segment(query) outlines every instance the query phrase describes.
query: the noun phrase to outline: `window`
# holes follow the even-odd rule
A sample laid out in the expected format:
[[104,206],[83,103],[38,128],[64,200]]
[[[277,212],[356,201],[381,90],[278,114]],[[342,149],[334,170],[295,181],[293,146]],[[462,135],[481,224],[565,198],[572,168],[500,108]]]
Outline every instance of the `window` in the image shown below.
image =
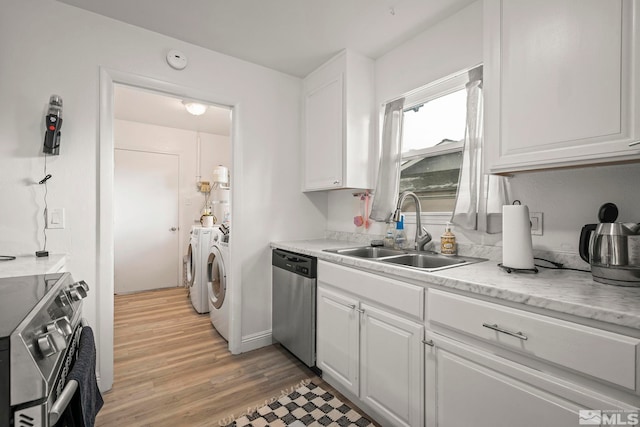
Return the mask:
[[[403,115],[402,134],[402,155],[399,191],[413,191],[420,199],[423,212],[451,212],[454,208],[462,157],[462,151],[466,126],[467,93],[465,87],[469,76],[465,73],[431,84],[412,93],[406,97]],[[413,210],[413,204],[407,203],[403,209]]]

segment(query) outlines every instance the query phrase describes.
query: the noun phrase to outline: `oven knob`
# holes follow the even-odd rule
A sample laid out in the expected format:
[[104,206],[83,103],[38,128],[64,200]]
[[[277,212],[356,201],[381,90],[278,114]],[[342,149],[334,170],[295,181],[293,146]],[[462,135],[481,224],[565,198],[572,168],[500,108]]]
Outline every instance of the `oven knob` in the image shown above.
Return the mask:
[[69,298],[65,292],[61,290],[56,300],[57,303],[59,307],[65,307],[69,305],[70,303]]
[[44,357],[48,357],[61,351],[66,348],[66,342],[64,336],[58,331],[55,330],[50,332],[45,333],[37,339],[37,344],[40,351]]
[[83,298],[79,292],[74,288],[70,288],[68,292],[70,299],[74,302],[81,300]]
[[87,283],[83,280],[76,282],[71,285],[77,288],[79,287],[83,289],[86,293],[87,292],[89,291],[89,287]]
[[87,297],[87,293],[89,289],[88,285],[84,281],[80,281],[71,285],[69,289],[69,295],[72,301],[78,301]]
[[61,334],[65,338],[69,336],[73,333],[73,329],[67,317],[62,317],[46,325],[46,332],[51,332],[56,331]]

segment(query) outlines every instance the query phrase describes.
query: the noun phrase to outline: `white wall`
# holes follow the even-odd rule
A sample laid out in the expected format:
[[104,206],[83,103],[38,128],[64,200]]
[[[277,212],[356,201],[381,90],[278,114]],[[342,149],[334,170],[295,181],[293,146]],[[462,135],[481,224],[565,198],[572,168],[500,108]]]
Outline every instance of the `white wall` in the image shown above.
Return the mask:
[[[397,98],[410,91],[474,65],[482,63],[482,1],[474,3],[389,52],[375,61],[375,73],[376,103],[381,108],[387,101]],[[329,193],[329,213],[327,226],[329,230],[361,233],[375,235],[383,235],[386,229],[385,223],[374,223],[367,232],[363,227],[357,228],[352,223],[356,204],[350,190]],[[408,236],[413,236],[415,229],[412,225],[407,225]],[[436,236],[441,235],[437,229],[428,228]],[[377,170],[377,164],[371,168]]]
[[[103,17],[51,0],[5,0],[0,18],[0,92],[2,99],[0,106],[0,231],[0,254],[32,253],[38,248],[42,187],[33,184],[43,177],[43,158],[41,151],[46,105],[51,94],[60,94],[64,101],[61,155],[50,159],[49,206],[67,209],[67,229],[49,233],[49,250],[70,254],[69,268],[77,279],[85,279],[93,288],[85,308],[86,315],[92,325],[109,308],[97,305],[98,288],[114,285],[98,282],[98,194],[99,79],[101,67],[151,78],[172,84],[201,90],[208,98],[228,100],[239,106],[233,136],[234,173],[241,174],[242,187],[234,189],[234,226],[231,249],[233,262],[234,282],[242,284],[242,336],[251,336],[270,330],[270,240],[321,237],[326,225],[326,198],[300,193],[298,162],[289,160],[299,158],[299,117],[300,79]],[[165,62],[165,54],[170,48],[181,49],[189,59],[189,67],[183,71],[172,70]],[[108,351],[109,341],[97,336],[99,353]],[[108,357],[99,359],[99,370],[108,370]]]
[[474,65],[482,63],[482,12],[483,8],[482,1],[477,1],[448,18],[440,22],[419,35],[389,52],[377,60],[375,64],[376,80],[376,98],[379,105],[396,98],[410,91]]
[[[580,229],[584,224],[597,222],[597,212],[600,205],[606,202],[615,202],[620,210],[620,221],[640,222],[640,198],[635,197],[637,184],[640,180],[640,164],[628,165],[605,166],[519,174],[509,179],[511,200],[518,199],[529,206],[530,212],[542,212],[544,216],[544,236],[533,236],[534,247],[538,249],[577,253]],[[380,58],[376,62],[376,97],[380,105],[413,89],[482,62],[482,1],[478,1]],[[331,192],[329,199],[328,229],[337,231],[364,232],[353,225],[353,206],[351,191]],[[455,230],[459,241],[497,245],[501,245],[501,234],[495,235]],[[427,228],[437,239],[445,229],[441,224],[427,224]],[[383,234],[385,229],[383,224],[374,224],[369,234]],[[410,224],[407,228],[407,236],[413,236],[416,228]]]
[[[179,214],[181,221],[179,225],[180,229],[179,250],[180,254],[185,254],[190,235],[191,225],[200,225],[201,210],[204,206],[205,196],[197,190],[196,179],[197,162],[196,160],[197,132],[123,120],[114,120],[114,146],[118,148],[177,154],[180,159],[179,167],[180,171],[179,184]],[[230,138],[226,136],[204,133],[199,133],[201,147],[200,166],[201,180],[212,182],[213,168],[219,164],[231,168],[231,143]],[[149,207],[154,205],[150,194]]]

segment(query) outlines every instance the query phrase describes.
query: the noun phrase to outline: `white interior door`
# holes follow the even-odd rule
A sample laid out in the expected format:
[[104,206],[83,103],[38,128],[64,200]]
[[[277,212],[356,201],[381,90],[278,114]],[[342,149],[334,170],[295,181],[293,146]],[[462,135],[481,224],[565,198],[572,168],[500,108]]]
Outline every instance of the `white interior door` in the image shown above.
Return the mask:
[[115,293],[127,293],[153,289],[179,286],[179,234],[178,230],[179,218],[179,155],[115,149],[114,192],[114,229]]

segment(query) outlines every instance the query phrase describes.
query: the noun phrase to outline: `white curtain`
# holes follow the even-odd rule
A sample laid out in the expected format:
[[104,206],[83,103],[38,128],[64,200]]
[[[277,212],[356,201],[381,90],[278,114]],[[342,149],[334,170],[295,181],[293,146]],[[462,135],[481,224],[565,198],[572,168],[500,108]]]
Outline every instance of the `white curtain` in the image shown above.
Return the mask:
[[489,234],[502,233],[502,210],[503,206],[509,204],[507,194],[507,179],[501,176],[484,174],[483,198],[484,204],[480,206],[480,217],[479,230],[483,231]]
[[483,175],[482,165],[483,149],[483,107],[482,84],[482,67],[477,67],[469,72],[469,82],[466,86],[467,92],[467,120],[462,163],[455,206],[452,216],[451,222],[464,229],[483,231],[489,233],[501,233],[501,216],[502,206],[507,203],[506,181],[504,177],[489,175]]
[[399,188],[400,167],[401,157],[402,123],[404,97],[386,104],[383,124],[380,161],[372,209],[370,216],[372,220],[387,222],[393,214],[397,200]]

